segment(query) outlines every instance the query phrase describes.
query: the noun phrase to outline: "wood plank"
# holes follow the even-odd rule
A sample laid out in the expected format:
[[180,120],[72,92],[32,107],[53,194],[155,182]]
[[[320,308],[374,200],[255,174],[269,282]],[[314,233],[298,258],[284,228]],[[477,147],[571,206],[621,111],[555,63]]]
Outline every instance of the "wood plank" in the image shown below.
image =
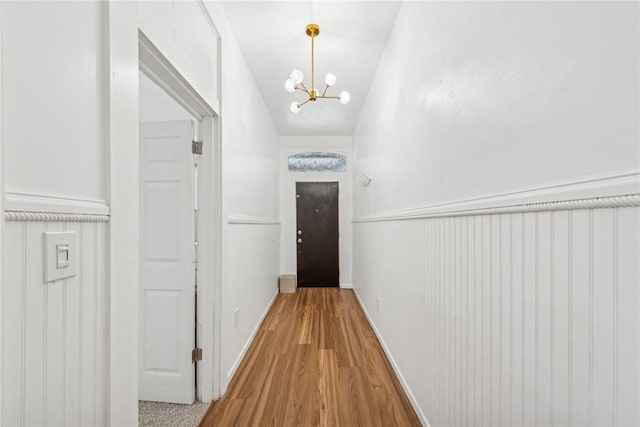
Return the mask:
[[222,425],[250,425],[273,426],[291,425],[350,426],[355,425],[378,426],[400,425],[407,426],[420,426],[419,421],[377,339],[358,304],[353,291],[333,288],[299,288],[296,294],[281,294],[266,318],[232,380],[223,399],[213,403],[200,425],[204,427]]

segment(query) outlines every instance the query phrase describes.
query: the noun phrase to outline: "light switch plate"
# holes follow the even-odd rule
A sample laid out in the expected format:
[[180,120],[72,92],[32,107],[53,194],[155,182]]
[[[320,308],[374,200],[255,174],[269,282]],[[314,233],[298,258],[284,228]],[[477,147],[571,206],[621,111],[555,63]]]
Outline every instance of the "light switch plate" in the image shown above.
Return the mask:
[[43,232],[44,244],[44,282],[47,283],[76,276],[77,274],[77,232]]

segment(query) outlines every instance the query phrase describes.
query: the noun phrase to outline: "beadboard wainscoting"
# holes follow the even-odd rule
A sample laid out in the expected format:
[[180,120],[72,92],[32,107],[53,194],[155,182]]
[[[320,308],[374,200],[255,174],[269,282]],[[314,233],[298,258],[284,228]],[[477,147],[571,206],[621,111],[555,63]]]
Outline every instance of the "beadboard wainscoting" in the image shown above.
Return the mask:
[[222,326],[223,354],[222,366],[224,391],[242,359],[275,298],[278,291],[279,260],[280,252],[280,221],[268,218],[233,214],[228,216],[226,266],[226,282],[223,288]]
[[604,203],[594,200],[517,209],[415,218],[370,218],[355,222],[355,289],[360,300],[424,423],[433,426],[464,425],[558,425],[595,426],[640,425],[640,355],[639,351],[640,309],[640,210],[637,195]]
[[[104,425],[107,421],[108,373],[108,223],[108,216],[77,213],[69,214],[33,212],[6,212],[3,230],[2,301],[2,425]],[[78,238],[78,273],[76,277],[44,284],[43,232],[76,231]]]

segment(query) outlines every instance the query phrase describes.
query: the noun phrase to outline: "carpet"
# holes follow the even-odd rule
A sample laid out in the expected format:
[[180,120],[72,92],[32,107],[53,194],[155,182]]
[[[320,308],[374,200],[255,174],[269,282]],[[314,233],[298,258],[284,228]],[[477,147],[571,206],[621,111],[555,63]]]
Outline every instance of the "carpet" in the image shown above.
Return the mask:
[[153,426],[192,427],[197,427],[210,405],[209,403],[205,403],[197,402],[191,405],[172,404],[156,402],[139,401],[139,413],[138,418],[140,427]]

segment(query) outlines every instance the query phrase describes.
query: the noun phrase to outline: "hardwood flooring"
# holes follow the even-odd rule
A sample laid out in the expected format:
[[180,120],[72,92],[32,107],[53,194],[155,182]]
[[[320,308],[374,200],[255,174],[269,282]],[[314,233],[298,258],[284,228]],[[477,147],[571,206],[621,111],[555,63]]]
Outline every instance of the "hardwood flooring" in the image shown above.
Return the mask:
[[372,426],[421,426],[419,421],[380,345],[357,301],[353,291],[334,288],[299,288],[295,294],[280,294],[272,307],[232,380],[224,398],[212,404],[201,423],[200,427],[221,426]]

